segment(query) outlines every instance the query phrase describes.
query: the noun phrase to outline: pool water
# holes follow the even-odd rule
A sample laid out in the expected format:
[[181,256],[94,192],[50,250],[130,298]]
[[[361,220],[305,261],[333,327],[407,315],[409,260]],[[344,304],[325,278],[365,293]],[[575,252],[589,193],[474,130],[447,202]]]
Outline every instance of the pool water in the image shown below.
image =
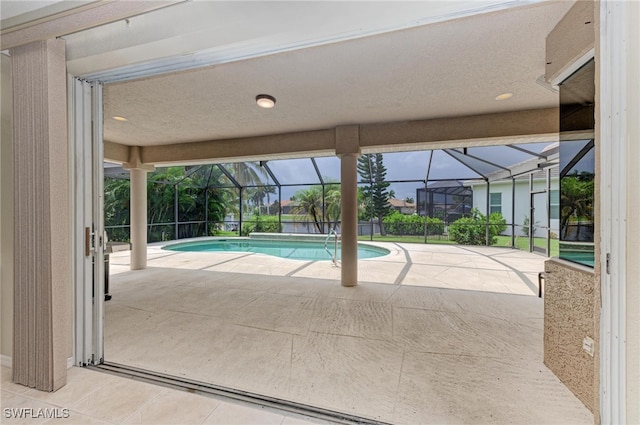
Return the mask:
[[559,256],[561,259],[565,259],[573,262],[585,265],[590,267],[594,267],[594,252],[566,251],[561,250]]
[[[234,240],[229,239],[225,240],[210,240],[172,244],[164,247],[163,249],[175,251],[200,252],[244,252],[259,253],[289,259],[312,261],[331,260],[331,256],[324,248],[324,242],[293,241],[281,240],[262,240],[240,239]],[[391,252],[386,249],[362,244],[358,244],[358,259],[374,258],[387,255]],[[328,243],[328,250],[333,252],[334,247],[333,243]],[[340,242],[338,246],[337,259],[341,258]]]

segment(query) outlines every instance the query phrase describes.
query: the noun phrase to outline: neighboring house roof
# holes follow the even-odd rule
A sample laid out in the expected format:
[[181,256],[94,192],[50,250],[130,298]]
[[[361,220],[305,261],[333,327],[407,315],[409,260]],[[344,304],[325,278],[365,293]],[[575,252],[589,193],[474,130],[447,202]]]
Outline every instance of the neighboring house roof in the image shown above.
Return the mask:
[[416,208],[416,204],[414,203],[409,203],[403,200],[393,198],[389,198],[389,202],[393,207],[400,208]]
[[280,202],[280,206],[282,207],[289,206],[293,207],[298,205],[295,201],[291,200],[283,200]]

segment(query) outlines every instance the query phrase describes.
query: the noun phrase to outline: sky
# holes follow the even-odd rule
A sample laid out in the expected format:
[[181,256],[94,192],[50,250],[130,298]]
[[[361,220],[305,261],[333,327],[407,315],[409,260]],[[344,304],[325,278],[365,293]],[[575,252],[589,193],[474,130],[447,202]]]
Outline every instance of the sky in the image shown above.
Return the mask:
[[[423,182],[426,177],[431,151],[387,153],[383,155],[383,162],[387,170],[387,181],[416,180],[420,182],[404,183],[392,183],[388,189],[395,191],[395,197],[399,199],[416,198],[416,190],[424,186]],[[268,161],[268,165],[280,183],[289,184],[320,183],[310,159],[295,159],[293,160],[282,160]],[[470,169],[442,151],[434,151],[428,180],[456,178],[461,179],[469,179],[480,178],[479,174]],[[513,165],[533,157],[504,146],[495,146],[479,148],[468,148],[468,154],[484,158],[497,165],[506,166]],[[340,165],[339,157],[324,157],[315,159],[321,174],[326,181],[339,181]],[[295,192],[308,186],[282,187],[282,200],[289,199]],[[495,171],[499,169],[474,161],[479,172]],[[534,152],[540,152],[548,143],[542,144],[532,144],[524,146]]]
[[[433,158],[431,151],[423,151],[388,153],[383,154],[383,162],[387,170],[386,180],[393,181],[388,189],[394,191],[396,199],[416,198],[416,189],[424,187],[424,182],[430,162],[429,180],[448,179],[471,179],[480,178],[480,175],[441,150],[433,151]],[[310,184],[320,184],[319,179],[312,162],[308,157],[303,159],[273,160],[266,162],[276,178],[281,185],[294,184],[298,186],[282,186],[282,200],[289,200],[297,191],[308,188]],[[532,158],[532,156],[505,146],[493,146],[489,147],[470,148],[466,151],[470,156],[481,157],[499,166],[507,167]],[[337,156],[314,158],[324,182],[338,182],[340,178],[340,161]],[[485,173],[500,169],[467,157],[477,172]],[[519,146],[534,152],[540,153],[550,143],[538,143]],[[416,180],[416,182],[402,183],[397,181]],[[274,184],[273,180],[269,179],[269,183]]]

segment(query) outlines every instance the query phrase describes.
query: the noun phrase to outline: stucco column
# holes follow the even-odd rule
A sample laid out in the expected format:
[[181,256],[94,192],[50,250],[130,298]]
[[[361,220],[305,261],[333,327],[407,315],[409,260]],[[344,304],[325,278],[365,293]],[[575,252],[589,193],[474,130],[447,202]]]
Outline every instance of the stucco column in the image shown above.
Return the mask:
[[358,252],[357,248],[358,224],[357,183],[357,160],[360,154],[359,143],[359,132],[357,126],[342,126],[336,128],[336,152],[340,158],[341,166],[341,250],[342,254],[341,261],[341,285],[347,287],[356,286],[358,279]]
[[341,164],[341,250],[342,254],[341,261],[341,282],[342,286],[357,286],[358,262],[357,233],[358,221],[357,194],[357,154],[343,154],[340,156]]
[[70,185],[68,168],[67,107],[65,40],[56,39],[31,43],[11,50],[13,138],[14,272],[14,312],[13,379],[16,383],[46,391],[53,391],[65,385],[67,376],[67,359],[71,354],[71,282],[72,278],[70,208]]
[[131,253],[130,266],[131,270],[138,270],[145,269],[147,265],[147,171],[139,168],[130,169],[130,221]]
[[131,247],[130,270],[136,270],[146,269],[147,263],[147,172],[155,170],[153,165],[142,163],[140,147],[134,146],[129,149],[129,162],[124,164],[123,168],[130,171],[130,231]]

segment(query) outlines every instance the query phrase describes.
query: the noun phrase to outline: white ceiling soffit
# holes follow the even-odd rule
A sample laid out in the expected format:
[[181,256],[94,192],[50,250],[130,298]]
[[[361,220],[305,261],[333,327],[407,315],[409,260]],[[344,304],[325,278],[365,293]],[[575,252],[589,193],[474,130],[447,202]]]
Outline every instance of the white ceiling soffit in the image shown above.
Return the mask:
[[0,28],[6,29],[43,18],[54,14],[64,12],[87,4],[96,1],[94,0],[3,0],[0,3],[0,15],[1,19]]
[[448,1],[370,2],[357,1],[337,2],[313,1],[306,2],[281,1],[191,1],[96,28],[66,36],[69,72],[89,79],[110,82],[234,61],[330,43],[488,12],[540,2],[536,0],[520,1],[482,0],[452,1]]
[[[571,6],[572,2],[546,2],[537,4],[328,44],[138,80],[105,85],[105,140],[139,146],[235,138],[332,128],[338,125],[375,123],[462,116],[553,107],[558,106],[558,96],[535,82],[545,71],[545,37]],[[257,108],[254,97],[262,92],[277,97],[276,107],[269,110]],[[496,102],[495,97],[506,92],[514,93],[512,98]],[[119,122],[109,118],[115,116],[127,117],[128,121]]]

